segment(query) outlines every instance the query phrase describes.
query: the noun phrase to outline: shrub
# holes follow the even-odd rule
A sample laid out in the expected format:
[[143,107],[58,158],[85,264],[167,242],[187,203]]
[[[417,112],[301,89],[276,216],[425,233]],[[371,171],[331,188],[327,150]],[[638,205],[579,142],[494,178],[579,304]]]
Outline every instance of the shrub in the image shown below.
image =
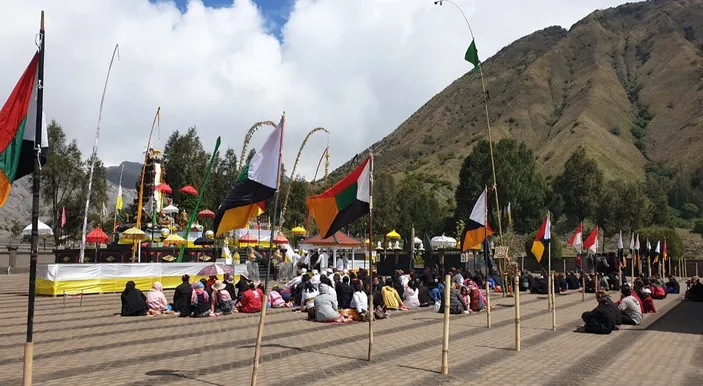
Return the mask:
[[616,136],[620,136],[621,132],[620,128],[619,127],[615,127],[610,130],[610,133]]

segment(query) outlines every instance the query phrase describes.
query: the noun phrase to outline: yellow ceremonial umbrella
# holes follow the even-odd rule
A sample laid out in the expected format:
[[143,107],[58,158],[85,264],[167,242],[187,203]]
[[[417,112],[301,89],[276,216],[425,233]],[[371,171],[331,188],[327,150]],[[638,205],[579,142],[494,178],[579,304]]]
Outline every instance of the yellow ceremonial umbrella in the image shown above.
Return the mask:
[[122,237],[126,239],[137,240],[141,240],[145,238],[146,234],[141,229],[134,227],[132,227],[123,232],[122,233]]
[[396,230],[392,230],[392,231],[387,234],[386,233],[386,238],[393,240],[398,240],[401,238],[400,234],[395,231]]
[[163,245],[172,245],[176,246],[185,244],[186,240],[182,237],[175,233],[170,235],[163,241]]
[[300,226],[296,226],[298,227],[294,227],[291,231],[295,236],[303,236],[305,235],[307,231],[302,227]]

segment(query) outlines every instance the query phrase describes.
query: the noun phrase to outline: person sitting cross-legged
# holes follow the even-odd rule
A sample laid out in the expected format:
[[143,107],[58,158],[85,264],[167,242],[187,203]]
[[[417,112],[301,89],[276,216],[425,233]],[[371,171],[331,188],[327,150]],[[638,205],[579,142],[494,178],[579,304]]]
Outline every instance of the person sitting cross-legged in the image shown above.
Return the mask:
[[632,295],[632,291],[629,285],[621,286],[621,298],[618,302],[618,308],[621,314],[622,320],[622,324],[627,325],[639,325],[642,321],[642,314],[640,305],[638,300]]

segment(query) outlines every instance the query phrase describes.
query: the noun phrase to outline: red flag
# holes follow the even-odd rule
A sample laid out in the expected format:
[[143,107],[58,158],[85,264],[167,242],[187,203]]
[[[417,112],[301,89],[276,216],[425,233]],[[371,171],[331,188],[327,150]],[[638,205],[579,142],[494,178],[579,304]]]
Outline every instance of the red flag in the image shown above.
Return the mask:
[[62,229],[65,225],[67,221],[67,219],[65,207],[62,208],[61,223],[61,227]]
[[597,253],[598,245],[598,237],[599,229],[597,225],[594,230],[591,232],[587,238],[584,243],[584,248],[591,250],[593,253]]
[[583,242],[582,237],[582,224],[579,224],[578,228],[577,229],[571,238],[569,242],[569,246],[570,245],[576,249],[578,253],[581,253],[582,251]]

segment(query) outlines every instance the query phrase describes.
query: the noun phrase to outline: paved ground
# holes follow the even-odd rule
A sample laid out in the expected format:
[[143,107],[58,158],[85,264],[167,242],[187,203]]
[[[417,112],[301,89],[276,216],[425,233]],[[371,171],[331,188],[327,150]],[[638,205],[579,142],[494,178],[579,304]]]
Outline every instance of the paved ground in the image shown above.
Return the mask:
[[[578,292],[557,296],[557,331],[551,330],[551,315],[546,309],[546,297],[522,295],[522,352],[512,351],[514,339],[513,299],[494,296],[493,328],[486,328],[486,315],[452,316],[450,325],[449,377],[438,374],[441,358],[442,316],[426,309],[397,313],[375,324],[374,361],[366,362],[368,325],[363,323],[343,326],[324,325],[305,321],[302,314],[278,310],[267,313],[258,385],[352,385],[369,380],[376,385],[486,384],[505,385],[703,385],[703,304],[681,303],[678,295],[655,301],[659,314],[646,316],[643,326],[621,330],[606,337],[573,333],[582,312],[595,307],[594,295],[587,295],[585,304]],[[34,379],[35,385],[249,385],[258,315],[236,315],[209,319],[159,318],[124,318],[112,316],[119,310],[119,294],[85,296],[81,308],[78,298],[68,298],[64,309],[62,298],[38,298],[36,311]],[[0,385],[21,385],[23,346],[25,336],[27,275],[0,276],[0,300],[3,306],[0,336]]]

